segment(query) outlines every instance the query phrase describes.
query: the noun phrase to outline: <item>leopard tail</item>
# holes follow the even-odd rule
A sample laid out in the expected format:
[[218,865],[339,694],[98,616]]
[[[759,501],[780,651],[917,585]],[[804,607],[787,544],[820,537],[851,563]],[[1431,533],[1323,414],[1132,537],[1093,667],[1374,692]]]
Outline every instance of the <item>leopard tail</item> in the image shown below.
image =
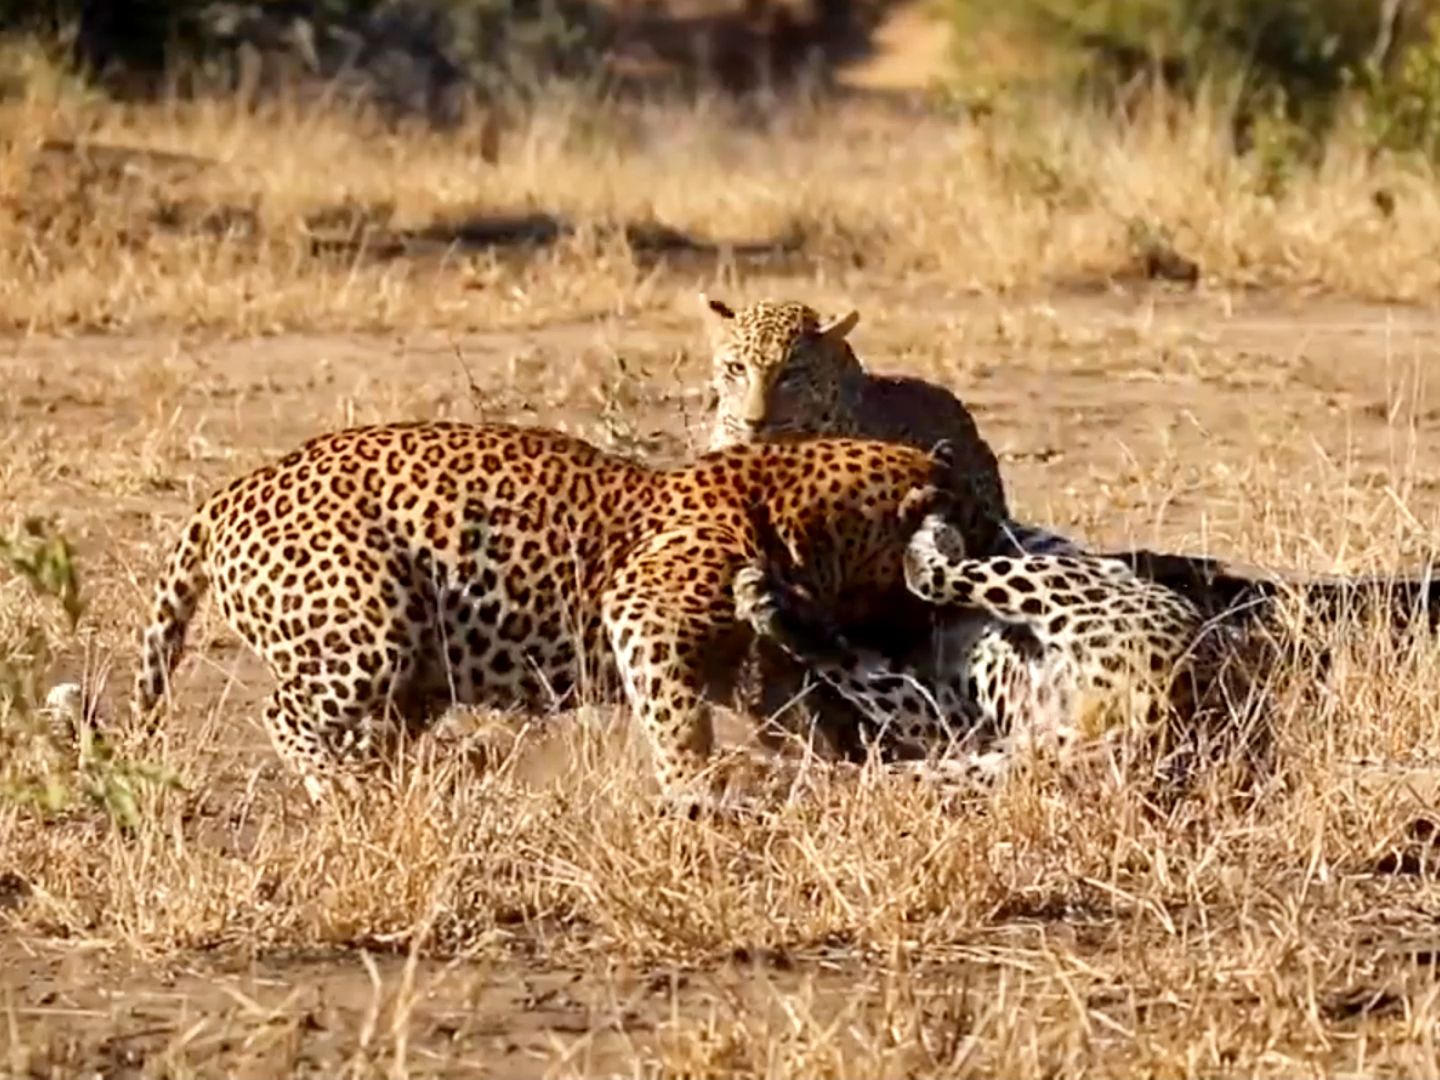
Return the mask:
[[192,517],[172,549],[153,595],[150,619],[142,635],[140,669],[136,677],[135,704],[139,714],[148,714],[165,694],[174,668],[180,658],[189,624],[209,583],[210,524],[202,509]]

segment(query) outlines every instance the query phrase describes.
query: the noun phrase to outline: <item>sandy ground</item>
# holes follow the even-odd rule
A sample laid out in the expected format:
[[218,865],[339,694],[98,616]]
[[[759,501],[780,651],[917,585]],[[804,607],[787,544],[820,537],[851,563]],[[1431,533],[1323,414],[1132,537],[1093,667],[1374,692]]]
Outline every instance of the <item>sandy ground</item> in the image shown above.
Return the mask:
[[[1440,318],[1419,310],[1270,295],[1189,295],[1148,289],[993,300],[944,294],[865,297],[854,345],[872,367],[942,378],[961,393],[1001,455],[1016,512],[1108,545],[1143,543],[1328,571],[1376,556],[1359,541],[1377,527],[1392,567],[1418,559],[1440,508],[1440,394],[1426,376],[1440,350]],[[405,417],[501,418],[559,425],[654,459],[677,459],[703,437],[705,359],[698,325],[688,310],[649,319],[550,325],[526,334],[281,337],[241,340],[171,337],[16,338],[0,347],[0,502],[6,518],[55,513],[78,544],[96,637],[119,654],[107,708],[118,708],[143,592],[185,511],[215,485],[317,433],[346,423]],[[723,1017],[740,995],[780,1008],[777,986],[839,1016],[847,1001],[871,1000],[887,966],[812,955],[740,958],[698,971],[620,969],[601,955],[557,969],[536,935],[572,933],[570,955],[584,955],[584,931],[523,927],[507,937],[506,961],[419,963],[407,976],[404,959],[377,943],[373,970],[359,953],[256,957],[224,949],[149,960],[90,943],[14,938],[0,942],[0,1049],[0,1074],[154,1076],[181,1058],[204,1072],[335,1074],[358,1054],[396,1053],[399,1039],[414,1071],[518,1077],[638,1070],[674,1015]],[[212,617],[203,618],[177,688],[183,705],[224,700],[225,730],[211,752],[252,783],[284,784],[255,721],[268,678]],[[1278,509],[1252,505],[1256,485],[1273,491],[1275,475],[1293,475],[1297,501],[1329,485],[1352,492],[1304,539]],[[971,956],[929,956],[925,984],[939,997],[987,968]],[[1047,928],[1020,917],[1007,930],[1017,934],[1076,933],[1076,920]],[[80,658],[67,656],[54,678],[73,676]]]

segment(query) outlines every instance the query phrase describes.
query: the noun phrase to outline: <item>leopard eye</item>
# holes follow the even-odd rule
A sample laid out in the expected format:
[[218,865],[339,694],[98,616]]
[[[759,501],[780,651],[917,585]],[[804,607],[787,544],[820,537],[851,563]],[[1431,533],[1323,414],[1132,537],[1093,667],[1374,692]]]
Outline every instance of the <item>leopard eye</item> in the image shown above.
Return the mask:
[[795,387],[804,383],[808,374],[801,368],[794,368],[785,372],[778,381],[778,385],[789,388]]
[[743,378],[746,373],[746,367],[742,362],[736,361],[732,361],[726,365],[724,370],[727,377],[735,379]]

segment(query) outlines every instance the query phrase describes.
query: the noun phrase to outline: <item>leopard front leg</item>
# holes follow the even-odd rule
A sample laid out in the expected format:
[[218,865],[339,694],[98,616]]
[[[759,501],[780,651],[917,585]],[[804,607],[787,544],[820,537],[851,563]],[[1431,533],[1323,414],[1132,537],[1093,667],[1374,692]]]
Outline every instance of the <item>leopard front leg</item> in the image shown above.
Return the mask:
[[677,529],[654,538],[632,553],[616,571],[602,597],[602,620],[629,702],[648,739],[656,774],[663,791],[670,796],[692,786],[715,742],[709,697],[727,689],[726,678],[733,680],[736,668],[734,655],[748,635],[736,621],[730,586],[742,547],[737,537],[721,543],[714,527],[703,530]]

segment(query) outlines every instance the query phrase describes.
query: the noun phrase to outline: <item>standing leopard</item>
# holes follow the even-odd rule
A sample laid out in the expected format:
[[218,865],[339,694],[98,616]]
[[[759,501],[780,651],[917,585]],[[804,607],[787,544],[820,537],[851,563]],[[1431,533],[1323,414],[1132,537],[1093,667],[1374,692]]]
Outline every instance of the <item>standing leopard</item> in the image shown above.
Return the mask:
[[[299,771],[310,797],[320,799],[329,780],[347,781],[397,732],[391,717],[421,727],[437,708],[456,702],[544,704],[565,698],[585,673],[603,687],[618,681],[648,736],[662,787],[671,789],[690,779],[712,740],[707,701],[724,699],[753,632],[736,619],[731,581],[764,542],[801,566],[825,608],[872,619],[905,603],[902,560],[906,539],[934,500],[963,509],[965,494],[946,487],[954,473],[946,445],[929,454],[910,447],[849,439],[765,443],[711,453],[683,468],[655,470],[555,431],[497,424],[404,423],[351,429],[314,438],[277,462],[236,480],[207,499],[187,522],[157,584],[136,687],[137,710],[146,717],[165,694],[191,619],[208,585],[226,621],[266,662],[278,684],[264,712],[264,724],[280,756]],[[963,533],[965,514],[949,516]]]

